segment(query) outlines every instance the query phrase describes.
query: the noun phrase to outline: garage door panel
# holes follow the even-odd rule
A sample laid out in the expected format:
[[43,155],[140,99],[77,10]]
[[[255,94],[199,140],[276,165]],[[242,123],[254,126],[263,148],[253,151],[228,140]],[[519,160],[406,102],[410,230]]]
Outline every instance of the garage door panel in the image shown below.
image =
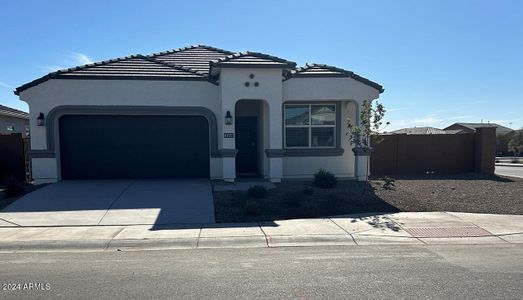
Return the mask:
[[60,148],[62,179],[104,179],[127,178],[209,178],[209,132],[207,120],[201,116],[155,116],[67,115],[60,118]]

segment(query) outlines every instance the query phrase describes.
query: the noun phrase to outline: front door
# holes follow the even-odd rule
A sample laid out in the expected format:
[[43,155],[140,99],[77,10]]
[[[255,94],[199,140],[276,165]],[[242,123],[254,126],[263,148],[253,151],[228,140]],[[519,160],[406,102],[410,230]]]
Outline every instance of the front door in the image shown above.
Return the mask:
[[257,151],[258,147],[257,143],[258,139],[258,134],[257,130],[258,126],[257,117],[236,117],[235,127],[236,137],[236,147],[238,151],[236,158],[236,172],[245,175],[255,175],[258,171],[258,164]]

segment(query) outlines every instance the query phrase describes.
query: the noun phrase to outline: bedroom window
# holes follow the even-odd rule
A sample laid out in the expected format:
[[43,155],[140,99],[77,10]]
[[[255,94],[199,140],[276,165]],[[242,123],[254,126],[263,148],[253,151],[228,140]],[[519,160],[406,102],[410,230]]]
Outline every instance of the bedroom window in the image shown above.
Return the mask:
[[284,132],[286,148],[331,148],[335,146],[336,108],[335,104],[289,104],[284,106],[284,122],[285,127]]

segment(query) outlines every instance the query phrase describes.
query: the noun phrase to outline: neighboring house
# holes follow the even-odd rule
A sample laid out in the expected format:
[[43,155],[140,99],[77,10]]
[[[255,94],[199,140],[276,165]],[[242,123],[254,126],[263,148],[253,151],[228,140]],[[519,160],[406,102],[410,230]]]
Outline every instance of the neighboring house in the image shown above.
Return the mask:
[[474,133],[476,130],[476,128],[483,127],[496,127],[496,137],[497,135],[496,144],[496,154],[501,156],[502,155],[508,155],[508,142],[513,134],[514,130],[510,128],[494,123],[454,123],[443,130],[462,130],[467,133]]
[[455,123],[443,129],[444,130],[462,130],[465,132],[470,133],[474,133],[476,130],[476,128],[485,127],[496,127],[496,134],[499,135],[505,134],[510,132],[514,130],[513,129],[494,123]]
[[29,136],[29,114],[25,112],[15,109],[6,106],[0,105],[0,134],[22,133],[23,136]]
[[456,134],[463,133],[463,130],[444,130],[432,127],[413,127],[411,128],[405,128],[392,131],[384,133],[385,134],[401,134],[416,135],[437,134]]
[[29,105],[31,119],[36,120],[40,115],[46,119],[42,127],[31,121],[31,137],[33,177],[37,183],[66,179],[89,178],[208,178],[232,181],[241,176],[259,176],[275,182],[293,178],[310,178],[322,167],[341,177],[364,180],[367,174],[368,156],[354,156],[348,141],[345,120],[350,118],[358,122],[360,103],[377,99],[383,91],[382,86],[350,71],[326,65],[312,64],[299,68],[291,61],[255,52],[237,53],[207,46],[198,45],[154,54],[129,56],[54,72],[17,88],[15,93]]

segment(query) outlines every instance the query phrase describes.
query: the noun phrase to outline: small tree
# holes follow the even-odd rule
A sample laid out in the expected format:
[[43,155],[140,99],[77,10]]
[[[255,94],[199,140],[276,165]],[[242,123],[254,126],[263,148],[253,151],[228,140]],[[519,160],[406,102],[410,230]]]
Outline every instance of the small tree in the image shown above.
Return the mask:
[[517,162],[518,160],[517,156],[518,157],[523,150],[523,128],[516,132],[508,144],[509,149],[513,151],[514,155],[514,161]]
[[[349,117],[347,120],[348,133],[350,143],[353,147],[353,149],[366,149],[363,151],[370,151],[370,139],[377,136],[382,128],[384,115],[386,111],[384,106],[378,102],[373,106],[371,101],[365,100],[361,105],[360,116],[360,124],[355,124]],[[391,123],[386,122],[386,127]]]

